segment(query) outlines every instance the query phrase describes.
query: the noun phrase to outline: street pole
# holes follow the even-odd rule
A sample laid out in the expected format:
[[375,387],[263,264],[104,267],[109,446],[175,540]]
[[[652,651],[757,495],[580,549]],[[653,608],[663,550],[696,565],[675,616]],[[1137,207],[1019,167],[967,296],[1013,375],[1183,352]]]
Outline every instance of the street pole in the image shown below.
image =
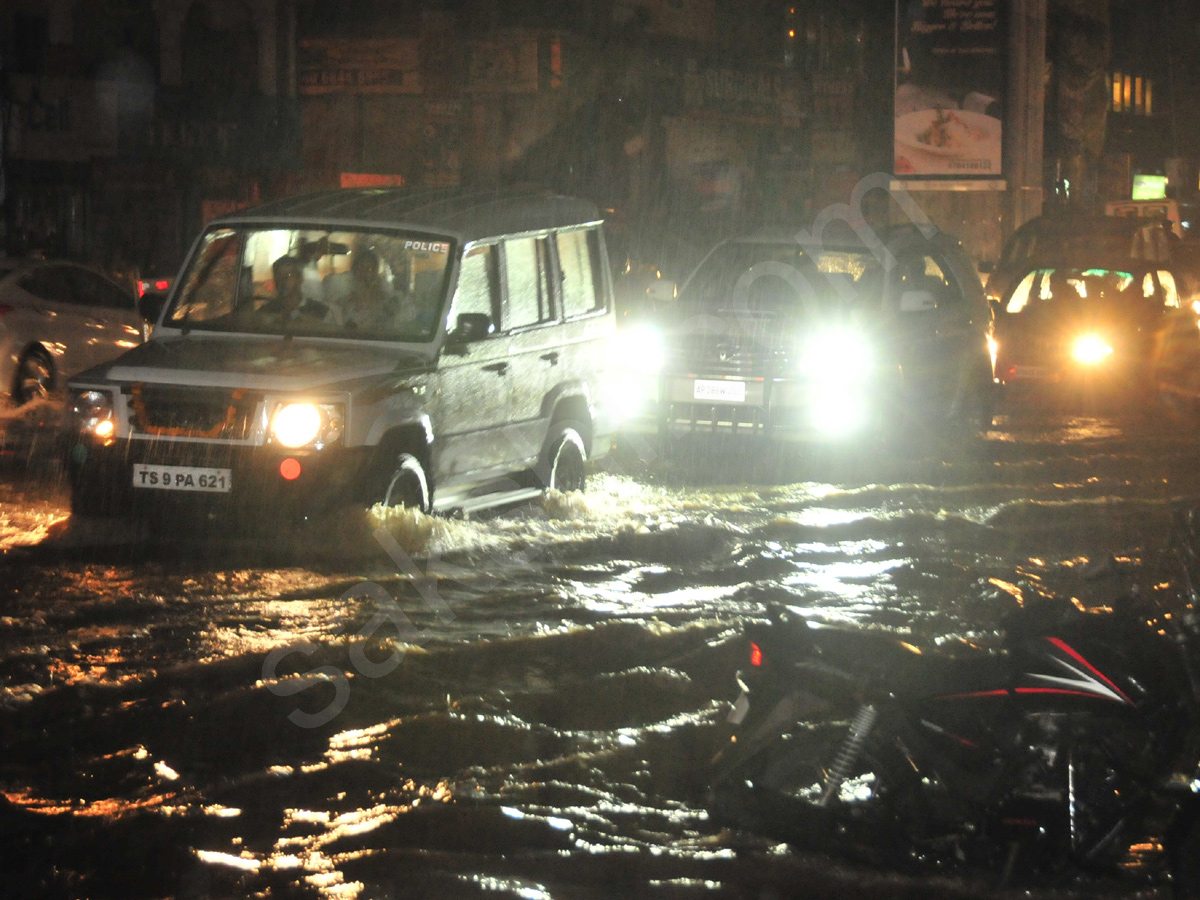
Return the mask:
[[1009,101],[1006,105],[1011,112],[1006,118],[1004,156],[1008,160],[1010,209],[1010,217],[1005,237],[1022,224],[1041,213],[1044,194],[1044,145],[1047,0],[1014,0],[1011,13],[1009,67]]

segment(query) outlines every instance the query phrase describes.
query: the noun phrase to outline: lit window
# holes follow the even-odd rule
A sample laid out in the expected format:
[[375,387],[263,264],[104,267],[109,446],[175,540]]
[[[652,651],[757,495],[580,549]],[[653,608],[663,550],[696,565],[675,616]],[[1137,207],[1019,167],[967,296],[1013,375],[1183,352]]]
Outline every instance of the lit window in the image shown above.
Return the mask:
[[1111,108],[1113,112],[1148,116],[1153,114],[1153,86],[1152,79],[1133,75],[1119,70],[1112,73],[1110,80],[1111,98]]

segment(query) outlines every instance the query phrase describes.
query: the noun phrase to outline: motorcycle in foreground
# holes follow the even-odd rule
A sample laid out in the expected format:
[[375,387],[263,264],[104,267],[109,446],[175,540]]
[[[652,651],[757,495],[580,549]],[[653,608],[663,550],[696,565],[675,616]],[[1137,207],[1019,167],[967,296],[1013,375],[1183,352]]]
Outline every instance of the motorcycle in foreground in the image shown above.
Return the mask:
[[782,609],[746,629],[748,664],[737,676],[743,690],[729,717],[736,730],[714,762],[709,795],[710,814],[719,823],[813,850],[899,870],[928,873],[982,873],[997,886],[1067,886],[1089,875],[1129,877],[1144,885],[1171,885],[1179,898],[1200,898],[1200,617],[1196,613],[1200,567],[1200,513],[1176,510],[1173,516],[1173,554],[1180,563],[1180,610],[1170,611],[1162,600],[1146,601],[1133,589],[1102,612],[1084,612],[1064,600],[1065,610],[1021,611],[1007,628],[1003,648],[956,653],[922,650],[886,634],[815,625]]

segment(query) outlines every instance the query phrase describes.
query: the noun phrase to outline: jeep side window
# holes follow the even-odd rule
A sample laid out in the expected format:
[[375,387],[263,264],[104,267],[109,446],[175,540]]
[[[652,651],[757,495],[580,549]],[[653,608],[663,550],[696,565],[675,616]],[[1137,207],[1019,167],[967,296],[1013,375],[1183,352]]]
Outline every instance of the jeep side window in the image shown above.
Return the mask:
[[458,329],[462,315],[486,316],[490,327],[494,328],[498,321],[497,299],[496,256],[494,245],[480,245],[470,249],[462,260],[452,308],[451,330]]
[[546,239],[530,237],[505,241],[505,263],[506,301],[502,326],[506,330],[526,327],[550,320],[553,314],[549,289],[548,268],[548,249]]
[[598,293],[595,275],[597,270],[594,264],[592,249],[594,241],[588,239],[593,232],[581,230],[556,234],[555,239],[562,283],[562,300],[565,317],[569,319],[595,312],[598,308],[597,299]]

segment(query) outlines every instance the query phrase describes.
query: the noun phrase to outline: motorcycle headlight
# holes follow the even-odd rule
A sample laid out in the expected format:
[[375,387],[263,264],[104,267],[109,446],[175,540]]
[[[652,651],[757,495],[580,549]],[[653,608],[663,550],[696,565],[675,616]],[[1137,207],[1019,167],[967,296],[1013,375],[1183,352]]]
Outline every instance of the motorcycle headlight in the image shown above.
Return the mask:
[[77,424],[79,431],[103,439],[111,438],[115,431],[112,396],[108,392],[91,390],[77,392],[72,399],[71,412]]
[[868,340],[860,333],[852,329],[834,329],[811,335],[805,340],[801,356],[802,373],[818,379],[843,382],[860,380],[868,375],[874,363],[874,354]]
[[1086,365],[1096,365],[1102,362],[1114,352],[1112,346],[1100,336],[1093,334],[1088,334],[1077,337],[1072,346],[1072,357],[1077,361]]
[[335,442],[342,437],[344,425],[344,414],[340,404],[322,404],[302,402],[278,404],[271,419],[269,431],[272,441],[285,447],[293,449],[311,446],[319,449]]

